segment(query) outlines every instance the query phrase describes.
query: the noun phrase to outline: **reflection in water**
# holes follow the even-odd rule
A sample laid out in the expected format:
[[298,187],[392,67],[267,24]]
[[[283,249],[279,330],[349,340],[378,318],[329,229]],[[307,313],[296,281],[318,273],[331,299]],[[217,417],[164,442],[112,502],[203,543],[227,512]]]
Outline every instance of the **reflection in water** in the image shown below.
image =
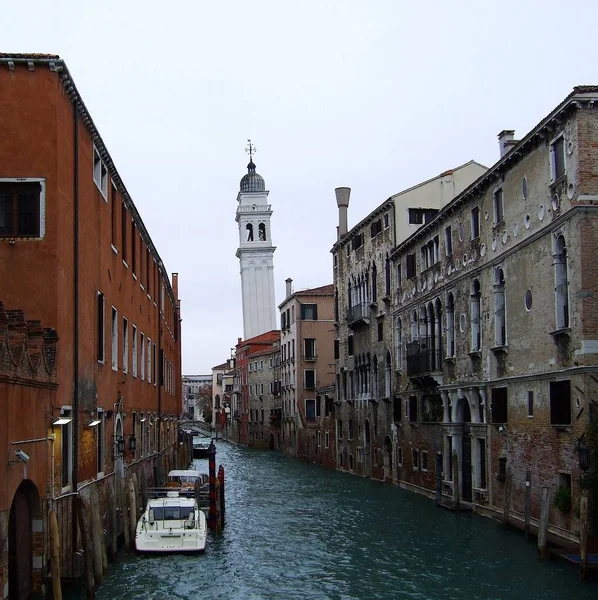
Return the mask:
[[[521,534],[503,531],[494,521],[478,516],[459,515],[437,508],[434,502],[395,487],[307,465],[277,454],[233,446],[220,442],[216,461],[226,469],[227,521],[223,535],[209,540],[205,555],[176,555],[154,556],[122,555],[96,596],[107,599],[282,599],[509,599],[577,599],[598,597],[597,582],[581,584],[577,570],[564,564],[539,562],[534,544],[525,542]],[[194,461],[200,470],[207,470],[207,461]]]

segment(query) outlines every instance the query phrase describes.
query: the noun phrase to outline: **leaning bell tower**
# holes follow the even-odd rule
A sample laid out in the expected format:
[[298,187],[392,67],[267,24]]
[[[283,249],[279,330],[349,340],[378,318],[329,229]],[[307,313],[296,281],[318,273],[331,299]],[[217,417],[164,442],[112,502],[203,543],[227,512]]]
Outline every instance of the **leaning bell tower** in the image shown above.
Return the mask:
[[268,203],[268,191],[266,191],[264,179],[256,172],[253,156],[256,150],[249,139],[247,150],[251,159],[247,167],[248,173],[240,180],[240,190],[237,196],[236,220],[238,224],[239,236],[239,245],[236,255],[239,259],[240,265],[242,296],[244,339],[248,339],[269,331],[276,329],[276,308],[274,292],[273,256],[276,248],[272,245],[271,228],[271,207]]

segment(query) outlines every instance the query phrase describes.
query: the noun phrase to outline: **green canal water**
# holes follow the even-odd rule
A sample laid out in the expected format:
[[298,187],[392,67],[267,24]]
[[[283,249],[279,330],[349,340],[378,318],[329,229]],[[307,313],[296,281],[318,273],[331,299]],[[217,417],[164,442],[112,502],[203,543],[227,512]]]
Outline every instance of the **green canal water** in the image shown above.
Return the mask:
[[[301,463],[272,452],[253,450],[218,442],[217,463],[225,466],[227,490],[227,523],[222,535],[209,539],[206,553],[198,556],[172,555],[153,557],[122,554],[96,595],[101,599],[225,599],[235,600],[272,599],[458,599],[597,599],[598,582],[581,583],[578,570],[560,562],[539,562],[534,544],[526,542],[520,533],[503,531],[494,520],[472,515],[456,514],[436,507],[434,502],[395,487]],[[207,471],[207,461],[195,461],[199,469]]]

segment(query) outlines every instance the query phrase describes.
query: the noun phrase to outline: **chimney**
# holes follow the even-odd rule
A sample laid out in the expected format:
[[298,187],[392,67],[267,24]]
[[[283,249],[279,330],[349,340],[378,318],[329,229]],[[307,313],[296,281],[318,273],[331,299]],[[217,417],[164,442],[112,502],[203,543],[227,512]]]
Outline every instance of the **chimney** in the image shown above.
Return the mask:
[[336,199],[339,212],[338,240],[348,233],[348,208],[351,189],[347,187],[340,187],[335,189]]
[[285,280],[286,286],[286,298],[289,298],[292,294],[292,284],[293,280],[290,278],[289,278]]
[[507,144],[514,139],[514,135],[515,131],[513,130],[502,130],[498,135],[499,145],[500,151],[500,155],[501,159],[510,149],[512,147]]

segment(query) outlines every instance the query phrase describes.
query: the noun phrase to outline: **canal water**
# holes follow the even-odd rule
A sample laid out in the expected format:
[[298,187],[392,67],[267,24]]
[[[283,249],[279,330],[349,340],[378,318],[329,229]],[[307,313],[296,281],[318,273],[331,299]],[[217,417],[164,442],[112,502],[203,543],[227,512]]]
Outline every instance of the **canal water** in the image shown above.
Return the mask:
[[[469,599],[597,599],[598,582],[581,583],[577,569],[564,563],[538,561],[535,544],[526,542],[520,533],[503,531],[495,521],[479,516],[453,513],[436,507],[433,501],[395,487],[308,465],[272,452],[249,449],[218,442],[217,464],[223,464],[226,472],[227,520],[223,534],[209,539],[205,555],[142,556],[122,554],[96,595],[101,599],[185,600],[190,599],[265,600],[324,599]],[[195,461],[197,467],[207,472],[207,461]]]

